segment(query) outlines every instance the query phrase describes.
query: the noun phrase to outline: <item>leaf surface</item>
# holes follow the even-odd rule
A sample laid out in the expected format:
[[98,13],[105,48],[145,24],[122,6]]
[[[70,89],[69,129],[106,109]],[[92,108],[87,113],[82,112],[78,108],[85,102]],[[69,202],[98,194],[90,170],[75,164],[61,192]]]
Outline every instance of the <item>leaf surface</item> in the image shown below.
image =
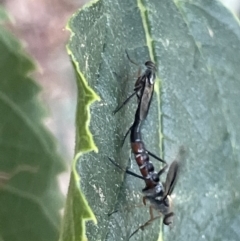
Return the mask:
[[[66,217],[73,213],[72,219],[66,218],[63,224],[69,227],[64,230],[64,240],[84,240],[84,222],[82,227],[76,226],[82,216],[80,208],[89,214],[85,217],[95,219],[89,205],[96,216],[98,224],[88,223],[86,232],[89,240],[126,240],[133,231],[149,219],[147,207],[132,208],[141,203],[141,190],[145,184],[136,178],[124,175],[108,161],[107,155],[124,167],[130,165],[134,171],[139,172],[135,162],[129,163],[130,149],[128,140],[121,149],[121,140],[133,121],[137,100],[133,100],[113,117],[112,112],[118,104],[122,103],[132,91],[137,75],[138,67],[130,63],[125,54],[125,48],[132,59],[140,65],[151,59],[158,65],[158,75],[154,97],[148,117],[143,128],[143,140],[150,151],[164,157],[169,164],[174,158],[180,146],[184,146],[188,151],[174,194],[175,212],[175,223],[171,230],[165,226],[162,233],[160,221],[156,221],[132,237],[131,240],[159,240],[163,239],[168,240],[238,240],[240,236],[239,228],[239,193],[238,185],[240,176],[239,161],[239,126],[240,108],[238,99],[240,86],[238,68],[239,58],[239,22],[218,1],[166,1],[162,0],[136,1],[120,0],[122,1],[93,1],[73,16],[68,25],[72,33],[68,49],[76,70],[78,89],[76,156],[73,169],[72,181],[79,182],[78,172],[81,178],[80,184],[70,183],[75,186],[74,193],[83,194],[87,199],[78,206],[66,205]],[[69,202],[76,204],[76,195],[72,195],[70,185]],[[109,216],[108,214],[116,209],[120,211]],[[159,168],[157,161],[153,160],[154,165]],[[86,200],[89,206],[85,206]]]

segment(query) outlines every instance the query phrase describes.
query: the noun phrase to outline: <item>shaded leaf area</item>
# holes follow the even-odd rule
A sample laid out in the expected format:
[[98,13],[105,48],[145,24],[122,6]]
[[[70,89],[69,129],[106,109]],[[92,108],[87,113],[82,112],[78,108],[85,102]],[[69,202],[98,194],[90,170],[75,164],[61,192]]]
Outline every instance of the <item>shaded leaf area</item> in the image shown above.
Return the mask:
[[[98,149],[98,153],[90,152],[81,156],[74,167],[81,178],[80,187],[97,219],[98,225],[87,223],[87,236],[89,240],[128,240],[129,235],[140,225],[149,219],[148,208],[135,206],[141,204],[141,190],[144,186],[143,181],[124,175],[108,162],[107,156],[111,157],[124,167],[130,164],[133,171],[138,172],[135,162],[129,162],[130,148],[127,140],[123,148],[120,147],[123,136],[132,123],[136,106],[136,99],[113,117],[112,112],[117,105],[123,102],[132,91],[138,68],[128,61],[124,52],[125,48],[135,62],[142,64],[152,56],[158,67],[158,75],[162,80],[156,84],[156,91],[149,114],[143,129],[143,138],[148,149],[157,154],[164,153],[164,158],[170,163],[174,158],[180,146],[184,145],[188,152],[175,192],[175,223],[172,229],[164,227],[164,240],[221,240],[239,240],[239,204],[238,200],[239,166],[238,150],[239,146],[239,133],[237,123],[240,113],[237,97],[239,86],[236,70],[239,56],[233,55],[232,45],[238,52],[239,44],[239,24],[225,8],[215,1],[196,2],[180,1],[176,2],[166,1],[124,1],[94,1],[74,15],[70,22],[69,27],[73,33],[69,46],[69,52],[76,67],[77,65],[79,101],[77,116],[77,134],[76,153]],[[161,240],[160,221],[155,221],[152,225],[145,228],[144,232],[140,231],[130,240]],[[97,94],[102,100],[95,102],[90,106],[90,116],[87,115],[86,103],[97,100]],[[73,219],[64,220],[74,225],[80,222],[76,211]],[[82,240],[79,234],[67,240]],[[109,216],[108,214],[116,209],[120,211]],[[74,211],[67,205],[66,213]],[[73,230],[64,230],[71,236]],[[86,125],[89,121],[90,134]],[[153,160],[154,165],[158,167],[158,163]],[[79,202],[79,206],[85,205]]]
[[43,109],[36,97],[39,91],[39,88],[28,75],[34,68],[32,61],[27,57],[18,41],[2,27],[0,27],[0,125],[0,227],[1,239],[8,241],[45,240],[57,240],[59,235],[60,217],[59,211],[63,203],[63,198],[60,192],[56,178],[59,172],[64,171],[64,165],[61,158],[57,154],[54,141],[51,135],[44,127],[41,121],[44,113]]

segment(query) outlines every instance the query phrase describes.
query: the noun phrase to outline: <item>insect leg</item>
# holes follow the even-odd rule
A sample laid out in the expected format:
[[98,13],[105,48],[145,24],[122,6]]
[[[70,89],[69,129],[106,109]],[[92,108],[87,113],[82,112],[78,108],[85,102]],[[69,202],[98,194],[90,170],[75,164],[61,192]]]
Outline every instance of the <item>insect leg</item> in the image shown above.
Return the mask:
[[126,138],[131,130],[132,129],[132,125],[128,130],[124,136],[123,141],[122,139],[121,147],[123,147],[124,143],[126,139]]
[[142,225],[137,228],[130,236],[129,239],[141,229],[142,230],[147,226],[149,225],[154,221],[160,218],[161,216],[162,215],[158,215],[160,216],[152,217],[146,222]]
[[148,154],[157,160],[161,162],[166,164],[166,161],[165,161],[154,154],[147,150]]
[[124,172],[128,174],[143,180],[145,180],[145,178],[129,170],[127,169],[129,168],[125,168],[125,169],[120,166],[120,165],[110,158],[108,156],[109,161],[118,168]]
[[132,60],[131,59],[129,56],[129,55],[126,49],[125,48],[125,52],[129,61],[135,65],[138,66],[140,66]]
[[113,214],[118,212],[120,210],[116,210],[112,211],[112,212],[107,214],[109,217]]
[[136,90],[128,97],[127,98],[122,104],[113,111],[113,114],[116,114],[124,105],[128,103],[128,101],[139,91],[137,90]]
[[160,176],[165,172],[168,167],[168,164],[167,164],[161,169],[160,170],[157,175]]

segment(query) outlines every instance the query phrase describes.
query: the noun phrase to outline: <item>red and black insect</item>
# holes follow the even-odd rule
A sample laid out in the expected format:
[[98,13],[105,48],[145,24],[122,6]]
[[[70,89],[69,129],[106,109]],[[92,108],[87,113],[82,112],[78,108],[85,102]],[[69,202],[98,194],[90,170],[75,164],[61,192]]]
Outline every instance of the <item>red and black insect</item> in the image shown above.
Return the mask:
[[[139,175],[127,169],[124,169],[110,158],[109,159],[114,165],[129,174],[145,181],[145,187],[142,191],[144,196],[143,201],[145,205],[147,199],[150,203],[150,219],[144,224],[134,231],[130,237],[136,233],[139,229],[143,229],[148,225],[154,220],[158,218],[153,216],[153,209],[155,209],[161,213],[164,217],[162,222],[166,225],[170,225],[172,223],[174,214],[172,211],[171,199],[170,196],[172,192],[176,182],[179,164],[176,161],[172,163],[169,169],[165,183],[160,182],[160,176],[164,173],[168,166],[165,161],[155,155],[147,150],[142,139],[141,134],[141,126],[143,122],[141,118],[141,104],[142,102],[140,98],[138,108],[135,114],[135,119],[133,124],[130,129],[130,140],[132,152],[139,167],[141,175]],[[163,168],[158,172],[155,171],[154,166],[150,160],[149,156],[151,156],[157,160],[165,164]]]
[[[159,174],[154,172],[154,168],[153,164],[149,160],[149,155],[162,162],[166,165],[166,162],[152,153],[146,150],[145,146],[142,140],[141,133],[141,127],[143,122],[146,118],[149,110],[152,98],[154,88],[154,84],[156,75],[155,76],[156,69],[155,65],[152,61],[148,61],[145,63],[146,69],[143,74],[139,76],[135,84],[134,93],[127,98],[122,105],[115,110],[114,113],[118,111],[129,101],[132,96],[136,94],[138,98],[138,107],[135,114],[135,118],[134,122],[129,129],[126,134],[123,141],[131,130],[130,140],[132,151],[135,156],[136,161],[138,165],[143,178],[145,178],[146,188],[151,188],[156,185],[154,183],[159,183]],[[135,63],[131,60],[126,52],[128,58],[130,62]]]
[[[141,132],[141,128],[143,121],[141,118],[141,114],[142,109],[141,104],[144,103],[140,100],[137,110],[135,114],[135,119],[130,129],[131,133],[130,134],[130,140],[132,152],[134,155],[140,171],[145,180],[147,189],[150,189],[156,186],[159,181],[159,176],[164,172],[167,167],[167,166],[166,162],[152,153],[146,149],[145,145],[142,139]],[[149,160],[149,156],[151,156],[157,160],[165,164],[165,166],[159,173],[155,173],[153,163]]]
[[[139,167],[141,175],[139,175],[131,171],[127,168],[125,169],[110,158],[109,159],[114,165],[126,173],[141,179],[145,181],[145,186],[142,190],[144,196],[143,201],[145,205],[147,199],[150,203],[150,219],[133,232],[130,237],[132,237],[139,229],[143,229],[153,221],[158,218],[153,216],[153,208],[160,212],[160,214],[164,216],[163,221],[164,225],[169,225],[172,223],[174,214],[172,210],[171,199],[170,195],[171,195],[176,183],[179,166],[177,161],[172,162],[169,169],[165,183],[160,182],[160,177],[166,170],[168,166],[166,162],[149,151],[146,148],[141,136],[141,129],[143,122],[146,118],[149,110],[153,94],[156,68],[154,63],[150,61],[145,62],[146,69],[143,74],[139,76],[135,84],[134,93],[129,96],[114,112],[115,113],[121,109],[136,93],[138,100],[138,106],[135,114],[135,118],[133,123],[125,135],[123,142],[130,131],[130,140],[132,152]],[[164,167],[158,172],[155,171],[154,166],[150,160],[150,156],[163,163],[164,163]],[[134,63],[128,56],[129,60]]]

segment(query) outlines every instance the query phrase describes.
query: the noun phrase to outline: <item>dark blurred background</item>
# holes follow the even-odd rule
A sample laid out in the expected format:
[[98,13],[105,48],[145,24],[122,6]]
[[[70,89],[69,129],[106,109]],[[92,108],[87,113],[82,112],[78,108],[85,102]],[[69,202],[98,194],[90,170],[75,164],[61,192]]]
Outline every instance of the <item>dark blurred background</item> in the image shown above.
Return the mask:
[[[21,39],[28,53],[33,56],[36,62],[37,70],[33,74],[33,78],[42,86],[43,90],[40,94],[40,98],[46,107],[47,105],[48,115],[44,120],[46,125],[57,139],[59,144],[58,148],[59,152],[68,163],[69,170],[61,175],[59,179],[62,191],[66,194],[68,188],[70,164],[74,153],[75,133],[75,119],[76,97],[76,86],[74,73],[65,47],[69,37],[69,33],[65,28],[68,20],[73,13],[89,0],[35,0],[0,0],[0,4],[4,6],[10,15],[12,22],[9,27],[14,34]],[[222,0],[222,2],[238,16],[240,12],[240,0]]]

